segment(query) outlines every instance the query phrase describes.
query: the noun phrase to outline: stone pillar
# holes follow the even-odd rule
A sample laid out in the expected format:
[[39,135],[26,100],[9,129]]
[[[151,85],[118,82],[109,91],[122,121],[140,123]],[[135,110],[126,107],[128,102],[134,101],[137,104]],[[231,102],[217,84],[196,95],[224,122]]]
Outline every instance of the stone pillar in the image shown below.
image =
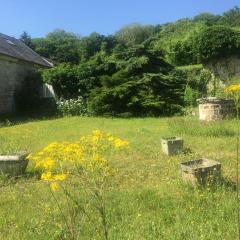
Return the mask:
[[222,99],[214,97],[208,97],[210,98],[206,98],[200,99],[198,100],[199,104],[199,119],[205,121],[209,121],[222,120],[224,119],[233,117],[235,114],[235,108],[234,101],[231,99]]

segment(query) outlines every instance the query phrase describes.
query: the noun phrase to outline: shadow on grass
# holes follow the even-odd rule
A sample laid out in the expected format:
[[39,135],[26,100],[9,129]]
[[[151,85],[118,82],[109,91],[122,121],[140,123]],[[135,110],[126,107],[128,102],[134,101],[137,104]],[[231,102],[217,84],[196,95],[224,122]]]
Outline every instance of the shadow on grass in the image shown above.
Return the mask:
[[234,192],[237,191],[237,185],[236,181],[231,178],[220,176],[207,175],[209,176],[203,179],[199,179],[193,182],[194,181],[188,180],[182,181],[182,185],[186,187],[190,190],[192,191],[199,190],[204,192],[209,190],[215,192],[215,191],[224,190],[230,191]]
[[184,147],[181,152],[181,153],[185,155],[192,154],[194,153],[191,148],[187,147]]
[[35,180],[39,180],[41,177],[41,172],[36,170],[32,171],[30,171],[25,173],[25,174],[18,176],[17,178],[26,180],[30,180],[34,179]]
[[189,188],[193,189],[197,189],[196,188],[203,191],[211,189],[213,191],[220,190],[218,189],[223,189],[231,191],[236,191],[237,189],[237,185],[235,181],[233,181],[229,178],[220,177],[220,178],[213,180],[205,182],[205,184],[200,184],[200,183],[195,185],[189,184]]
[[22,181],[36,181],[41,179],[41,175],[40,171],[30,171],[18,176],[0,175],[0,188],[3,188],[12,185],[14,185]]
[[220,182],[222,187],[223,187],[230,190],[235,191],[237,190],[237,183],[231,179],[229,178],[221,178],[221,182]]
[[14,126],[14,125],[26,123],[34,121],[47,120],[51,120],[56,119],[61,117],[57,115],[48,116],[44,115],[13,115],[11,116],[0,116],[0,127],[5,127]]

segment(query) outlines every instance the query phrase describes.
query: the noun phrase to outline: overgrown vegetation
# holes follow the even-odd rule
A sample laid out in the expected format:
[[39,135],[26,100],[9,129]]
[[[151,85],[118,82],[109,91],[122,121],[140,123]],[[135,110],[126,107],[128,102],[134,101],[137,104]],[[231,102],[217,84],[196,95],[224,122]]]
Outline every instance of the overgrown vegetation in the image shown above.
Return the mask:
[[239,38],[240,37],[239,32],[232,29],[228,27],[218,26],[212,26],[214,27],[209,27],[201,31],[200,33],[195,40],[196,52],[198,54],[200,62],[205,62],[211,60],[232,55],[239,55],[240,51]]
[[[110,191],[113,186],[112,176],[115,174],[115,170],[110,166],[108,158],[110,152],[115,152],[128,147],[128,142],[115,137],[108,133],[104,133],[98,130],[94,130],[90,135],[82,136],[77,142],[58,142],[52,143],[47,146],[38,153],[29,155],[28,159],[34,162],[35,167],[41,171],[41,179],[49,184],[53,199],[58,206],[61,212],[62,222],[68,239],[76,240],[81,238],[81,225],[82,219],[84,216],[89,223],[95,225],[96,235],[99,233],[102,239],[109,240],[109,227],[106,197],[107,192]],[[67,206],[61,206],[62,202],[57,193],[55,193],[61,191],[67,200]],[[88,204],[81,202],[83,188],[87,196]],[[67,214],[63,213],[62,207],[66,207],[69,210]],[[94,217],[89,218],[93,211],[96,212]],[[100,226],[97,226],[99,217],[101,221]]]
[[112,35],[106,36],[97,33],[93,33],[86,37],[82,37],[75,34],[59,30],[50,33],[44,38],[30,40],[26,32],[21,36],[21,40],[43,56],[49,58],[55,62],[55,68],[44,71],[43,79],[54,86],[57,94],[60,98],[71,99],[80,96],[86,101],[88,109],[94,114],[99,115],[157,116],[162,115],[168,115],[181,112],[183,107],[195,105],[196,99],[210,94],[217,95],[222,84],[216,84],[215,79],[203,67],[199,70],[193,67],[175,70],[177,66],[187,65],[204,64],[210,61],[214,62],[220,58],[232,55],[239,55],[240,51],[239,29],[240,15],[240,9],[236,7],[220,15],[215,15],[208,13],[202,13],[191,19],[181,19],[175,22],[156,26],[148,25],[133,24],[123,28]]

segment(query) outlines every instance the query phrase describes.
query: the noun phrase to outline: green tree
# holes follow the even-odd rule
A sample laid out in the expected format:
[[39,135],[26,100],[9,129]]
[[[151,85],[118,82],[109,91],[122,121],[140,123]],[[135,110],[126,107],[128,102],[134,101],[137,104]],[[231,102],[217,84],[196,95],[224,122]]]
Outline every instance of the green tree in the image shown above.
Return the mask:
[[197,64],[198,62],[197,54],[196,53],[194,49],[194,39],[192,36],[187,39],[182,41],[178,41],[171,44],[173,45],[170,45],[169,56],[171,63],[172,63],[177,66],[188,65]]
[[217,24],[217,23],[221,17],[220,15],[216,15],[206,12],[204,13],[202,13],[198,15],[193,18],[193,21],[198,22],[202,22],[208,26],[213,26],[211,25]]
[[46,35],[46,38],[42,38],[34,39],[33,40],[35,47],[35,51],[39,53],[39,54],[43,56],[59,63],[78,63],[80,59],[80,42],[81,38],[75,34],[74,33],[70,33],[63,30],[56,30]]
[[236,6],[236,7],[233,8],[228,11],[225,12],[219,21],[220,24],[226,25],[232,27],[240,27],[240,8]]
[[101,35],[95,32],[93,32],[87,37],[82,38],[80,44],[80,54],[81,60],[86,61],[102,50],[108,53],[110,53],[115,44],[115,40],[113,36],[109,36],[107,37],[103,35]]
[[79,96],[79,95],[85,98],[87,98],[91,90],[100,86],[100,76],[114,73],[116,70],[116,65],[114,61],[110,61],[106,59],[100,54],[97,54],[88,61],[81,62],[77,65],[67,63],[63,63],[53,68],[49,69],[43,71],[43,77],[44,81],[48,83],[53,85],[56,93],[59,97],[66,98],[75,98]]
[[173,67],[164,60],[163,53],[155,50],[149,49],[144,45],[136,45],[116,55],[116,67],[117,71],[111,75],[105,75],[100,78],[102,86],[94,89],[91,91],[88,103],[90,110],[99,115],[112,115],[127,116],[132,115],[136,116],[151,115],[165,115],[172,114],[179,111],[183,103],[184,85],[184,80],[172,74]]
[[46,38],[34,38],[32,39],[34,46],[34,50],[39,54],[44,57],[49,58],[51,58],[52,53],[53,55],[54,50],[54,46],[51,42],[46,40]]
[[195,54],[192,49],[192,45],[193,37],[199,33],[202,29],[206,27],[205,23],[201,21],[196,22],[190,19],[182,19],[172,23],[165,24],[160,32],[157,36],[157,40],[156,40],[153,48],[158,49],[164,51],[166,55],[166,59],[171,63],[175,65],[196,64],[196,59]]
[[23,42],[24,44],[33,49],[34,48],[34,44],[33,44],[31,36],[25,31],[24,30],[19,39],[19,40]]
[[153,36],[157,29],[154,26],[150,25],[131,24],[125,27],[124,27],[118,31],[115,34],[118,41],[129,46],[132,46],[136,44],[140,44],[142,43],[150,37]]

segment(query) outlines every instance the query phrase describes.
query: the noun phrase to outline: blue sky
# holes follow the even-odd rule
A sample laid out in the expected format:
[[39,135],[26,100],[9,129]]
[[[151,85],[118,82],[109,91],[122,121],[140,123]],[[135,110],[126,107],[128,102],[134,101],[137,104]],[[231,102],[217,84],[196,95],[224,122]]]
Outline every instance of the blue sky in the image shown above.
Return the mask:
[[185,17],[192,17],[202,12],[208,12],[220,14],[235,6],[240,6],[239,0],[0,0],[1,7],[0,22],[0,32],[17,37],[21,34],[23,30],[27,31],[32,37],[43,37],[49,32],[58,28],[73,32],[83,36],[87,35],[94,31],[104,34],[109,34],[113,33],[122,27],[131,23],[152,24],[160,24],[176,20]]

